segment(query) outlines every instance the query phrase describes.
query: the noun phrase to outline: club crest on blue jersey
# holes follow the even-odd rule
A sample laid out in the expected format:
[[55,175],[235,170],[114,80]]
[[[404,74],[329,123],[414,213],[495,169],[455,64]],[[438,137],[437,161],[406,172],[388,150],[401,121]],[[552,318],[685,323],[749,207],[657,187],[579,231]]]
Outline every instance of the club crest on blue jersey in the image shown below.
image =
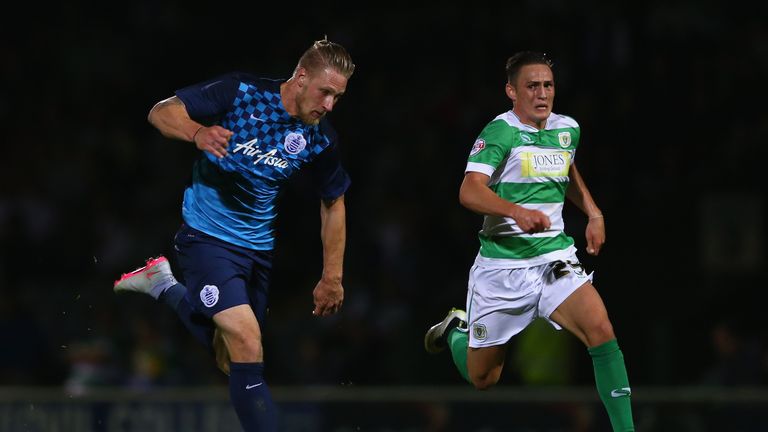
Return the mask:
[[294,132],[290,132],[286,137],[283,145],[286,152],[290,154],[295,155],[299,153],[306,148],[307,143],[306,140],[302,134]]

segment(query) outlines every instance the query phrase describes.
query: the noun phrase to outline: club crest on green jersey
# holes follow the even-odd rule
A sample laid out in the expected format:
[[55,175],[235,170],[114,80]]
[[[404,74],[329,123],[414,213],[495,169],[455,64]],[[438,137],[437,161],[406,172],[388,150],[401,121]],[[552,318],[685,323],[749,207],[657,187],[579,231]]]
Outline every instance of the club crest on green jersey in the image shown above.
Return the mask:
[[562,148],[566,148],[570,146],[571,144],[571,136],[570,132],[567,131],[558,133],[558,135],[559,143]]

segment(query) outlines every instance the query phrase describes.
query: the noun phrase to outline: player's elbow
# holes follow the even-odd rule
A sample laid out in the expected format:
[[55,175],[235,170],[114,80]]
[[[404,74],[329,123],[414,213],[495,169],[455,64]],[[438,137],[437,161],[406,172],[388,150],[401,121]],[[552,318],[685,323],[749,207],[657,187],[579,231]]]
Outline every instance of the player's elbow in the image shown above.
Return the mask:
[[474,210],[474,201],[473,196],[463,184],[459,192],[459,203],[464,207],[471,210]]
[[147,116],[148,122],[159,129],[159,126],[168,122],[168,120],[188,118],[184,104],[175,96],[171,97],[158,102],[151,108]]
[[153,126],[157,127],[159,120],[160,112],[164,105],[162,101],[155,104],[149,111],[147,115],[147,121]]

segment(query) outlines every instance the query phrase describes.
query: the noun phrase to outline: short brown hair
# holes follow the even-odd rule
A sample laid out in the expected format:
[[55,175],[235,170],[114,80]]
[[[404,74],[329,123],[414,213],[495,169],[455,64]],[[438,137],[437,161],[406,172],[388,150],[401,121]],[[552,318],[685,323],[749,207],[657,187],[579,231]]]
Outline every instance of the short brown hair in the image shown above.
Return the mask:
[[544,64],[552,69],[554,65],[551,59],[547,55],[546,53],[534,51],[522,51],[515,54],[508,59],[506,63],[506,70],[508,81],[513,86],[518,73],[523,66],[534,64]]
[[319,69],[330,68],[334,70],[349,79],[354,72],[355,66],[350,56],[344,47],[336,43],[329,41],[327,37],[322,40],[315,41],[311,47],[305,51],[299,60],[297,68],[303,67],[311,72]]

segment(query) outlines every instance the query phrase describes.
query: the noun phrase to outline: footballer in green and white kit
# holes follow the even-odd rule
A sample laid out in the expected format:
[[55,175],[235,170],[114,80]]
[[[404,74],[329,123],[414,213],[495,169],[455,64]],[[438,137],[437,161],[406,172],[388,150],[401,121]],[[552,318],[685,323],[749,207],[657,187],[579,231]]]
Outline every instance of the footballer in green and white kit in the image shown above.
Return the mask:
[[[592,278],[579,266],[573,239],[564,232],[562,212],[569,180],[569,170],[578,146],[580,131],[577,122],[569,117],[551,113],[544,129],[539,130],[532,126],[523,124],[512,110],[498,116],[485,127],[472,147],[465,172],[479,172],[491,177],[487,186],[500,197],[528,209],[538,210],[549,218],[550,226],[544,231],[533,233],[523,231],[512,217],[486,215],[479,236],[481,247],[470,273],[467,306],[471,347],[493,346],[505,343],[538,317],[546,318],[557,329],[562,328],[548,317],[574,290]],[[559,277],[555,277],[554,266],[567,266],[570,270]]]
[[459,193],[459,201],[465,208],[486,216],[479,235],[480,249],[470,271],[465,311],[453,307],[442,321],[430,327],[423,338],[427,352],[436,353],[448,349],[461,376],[481,391],[499,382],[504,365],[508,341],[537,318],[544,318],[557,328],[565,328],[585,345],[593,363],[597,390],[606,409],[614,431],[634,431],[630,397],[631,391],[622,353],[602,299],[577,259],[574,240],[565,233],[562,212],[566,197],[587,217],[585,236],[587,254],[598,255],[605,240],[604,218],[573,161],[580,139],[580,128],[574,119],[552,112],[555,90],[552,63],[544,53],[523,50],[507,59],[505,92],[514,107],[487,124],[472,147]]

